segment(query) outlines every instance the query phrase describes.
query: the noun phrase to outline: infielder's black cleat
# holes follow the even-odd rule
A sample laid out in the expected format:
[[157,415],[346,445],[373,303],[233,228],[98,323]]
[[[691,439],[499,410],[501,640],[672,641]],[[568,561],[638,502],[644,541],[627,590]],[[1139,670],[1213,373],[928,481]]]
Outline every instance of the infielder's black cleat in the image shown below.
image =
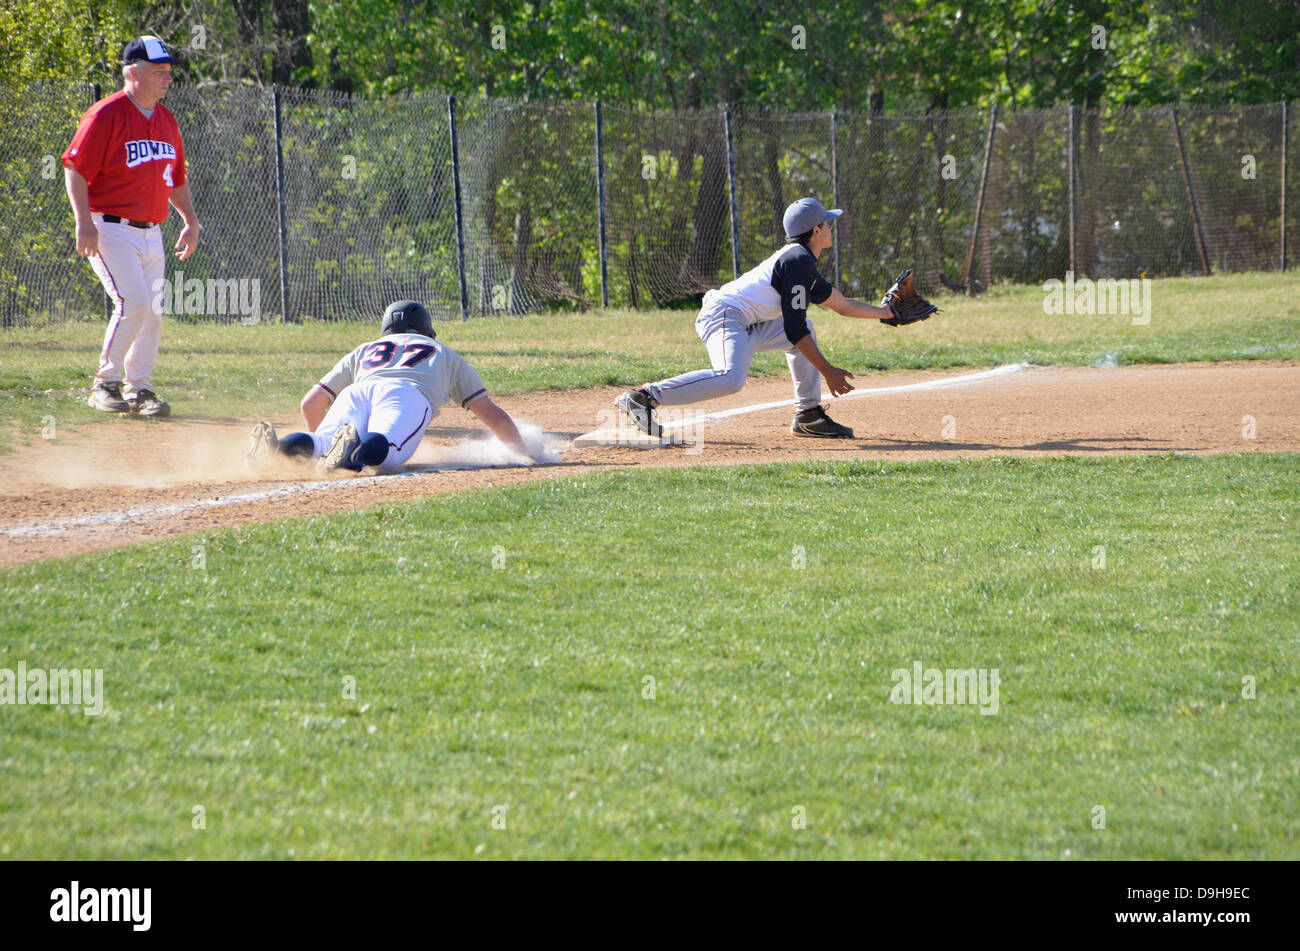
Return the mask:
[[827,438],[853,438],[853,430],[849,427],[836,423],[829,417],[820,405],[811,409],[799,412],[795,416],[791,430],[794,434],[803,436]]
[[158,398],[151,389],[142,389],[136,396],[128,400],[131,411],[141,416],[154,417],[166,417],[170,415],[170,405]]
[[625,414],[639,430],[648,435],[657,438],[661,436],[661,429],[654,417],[654,411],[655,401],[640,389],[627,390],[615,400],[616,407]]
[[121,392],[121,384],[117,382],[108,382],[104,383],[96,383],[93,387],[87,402],[89,406],[99,411],[109,413],[125,413],[131,411],[131,406],[124,398]]

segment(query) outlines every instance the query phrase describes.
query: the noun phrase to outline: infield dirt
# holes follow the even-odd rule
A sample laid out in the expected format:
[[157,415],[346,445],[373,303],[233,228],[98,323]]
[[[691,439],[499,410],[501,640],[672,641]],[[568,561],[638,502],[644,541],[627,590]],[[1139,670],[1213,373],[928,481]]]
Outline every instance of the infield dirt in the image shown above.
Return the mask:
[[[639,467],[720,466],[811,460],[923,460],[999,455],[1023,456],[1164,453],[1278,452],[1300,450],[1300,364],[1247,362],[1134,366],[1108,369],[1043,367],[947,389],[892,393],[833,402],[832,417],[855,428],[855,439],[813,440],[790,434],[791,408],[770,409],[705,423],[695,431],[696,444],[656,450],[613,447],[567,448],[575,437],[609,423],[618,387],[543,393],[497,400],[514,417],[541,427],[561,463],[528,467],[490,466],[497,455],[477,439],[486,433],[466,411],[444,407],[405,474],[321,483],[313,470],[289,468],[271,478],[250,472],[244,459],[253,420],[186,417],[182,406],[170,421],[117,418],[53,439],[36,439],[0,458],[0,566],[15,564],[248,523],[330,512],[451,492]],[[752,380],[740,394],[696,406],[703,413],[791,398],[788,379]],[[862,374],[855,381],[861,390],[970,374],[970,370]],[[267,416],[282,434],[300,427],[294,407],[268,407]]]

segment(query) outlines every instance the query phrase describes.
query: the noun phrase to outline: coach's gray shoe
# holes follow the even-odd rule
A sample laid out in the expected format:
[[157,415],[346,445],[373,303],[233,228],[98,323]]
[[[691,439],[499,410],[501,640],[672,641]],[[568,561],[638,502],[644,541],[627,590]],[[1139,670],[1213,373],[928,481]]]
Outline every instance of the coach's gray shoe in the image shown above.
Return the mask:
[[247,456],[247,461],[250,468],[259,470],[267,467],[269,463],[279,455],[279,442],[274,426],[270,422],[261,421],[251,430],[250,444]]
[[627,416],[640,431],[657,439],[661,434],[661,429],[654,417],[654,407],[658,404],[641,389],[633,389],[625,392],[615,400],[616,407]]
[[94,383],[87,402],[89,406],[102,412],[111,413],[122,413],[129,412],[131,408],[130,404],[123,398],[121,391],[121,384],[117,382]]
[[166,417],[170,415],[170,406],[167,402],[160,400],[151,389],[142,389],[133,397],[128,400],[131,411],[141,416],[158,417]]
[[792,424],[792,432],[796,435],[827,438],[853,438],[853,430],[849,427],[836,423],[829,417],[820,405],[797,413]]
[[361,446],[361,441],[354,426],[346,422],[335,431],[331,448],[317,462],[318,471],[329,472],[341,469],[359,472],[361,467],[352,461],[353,453]]

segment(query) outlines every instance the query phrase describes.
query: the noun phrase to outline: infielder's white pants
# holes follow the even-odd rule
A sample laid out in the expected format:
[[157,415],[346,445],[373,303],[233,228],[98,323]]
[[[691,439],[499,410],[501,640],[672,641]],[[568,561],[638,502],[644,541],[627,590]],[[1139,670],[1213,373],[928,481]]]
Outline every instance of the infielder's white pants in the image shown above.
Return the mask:
[[108,223],[97,213],[93,216],[98,230],[98,252],[88,260],[115,305],[105,336],[95,382],[121,382],[125,397],[134,397],[142,389],[152,389],[151,374],[158,355],[161,335],[161,300],[165,261],[161,228],[138,229],[122,223]]
[[421,441],[426,428],[433,416],[428,400],[414,384],[401,380],[371,378],[345,387],[331,406],[319,427],[311,435],[315,443],[312,459],[320,458],[331,448],[335,431],[345,423],[352,423],[362,440],[370,433],[381,433],[388,441],[390,451],[380,467],[387,469],[399,467],[411,458]]
[[[754,353],[770,350],[784,350],[794,383],[796,409],[802,411],[820,405],[821,387],[820,374],[810,361],[794,347],[785,333],[783,320],[777,319],[749,325],[738,311],[731,309],[702,311],[696,322],[696,329],[707,349],[714,369],[695,371],[643,387],[661,405],[682,405],[736,393],[744,386]],[[815,342],[816,333],[810,320],[808,324]]]

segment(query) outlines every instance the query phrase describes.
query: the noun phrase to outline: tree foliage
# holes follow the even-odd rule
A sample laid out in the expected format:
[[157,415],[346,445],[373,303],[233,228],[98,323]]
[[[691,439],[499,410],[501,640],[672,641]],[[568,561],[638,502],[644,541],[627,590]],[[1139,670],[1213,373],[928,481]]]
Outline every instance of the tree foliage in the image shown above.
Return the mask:
[[187,60],[181,72],[192,81],[298,85],[368,93],[441,92],[521,99],[602,98],[610,103],[675,108],[741,103],[793,111],[889,105],[893,110],[1004,106],[1246,102],[1276,101],[1300,96],[1300,5],[1291,0],[919,0],[823,2],[800,7],[771,0],[422,0],[192,0],[188,5],[139,0],[4,0],[0,10],[0,51],[9,81],[110,78],[123,42],[139,32],[155,32],[182,50]]
[[[207,238],[187,273],[248,273],[278,285],[271,83],[304,88],[282,96],[289,203],[289,288],[294,312],[334,316],[369,313],[396,296],[424,297],[458,313],[458,276],[445,93],[462,97],[459,140],[470,311],[587,307],[600,293],[593,152],[596,98],[603,101],[610,302],[638,306],[679,304],[730,277],[732,266],[726,142],[719,105],[734,106],[740,263],[751,267],[780,239],[780,210],[802,194],[831,198],[830,112],[837,109],[842,284],[852,293],[880,287],[900,259],[931,275],[964,271],[989,106],[1009,108],[998,128],[983,230],[972,265],[981,274],[1028,280],[1062,271],[1067,256],[1065,141],[1067,103],[1078,104],[1078,253],[1081,271],[1110,274],[1177,273],[1198,268],[1167,109],[1126,117],[1123,106],[1238,103],[1223,123],[1209,113],[1183,120],[1197,189],[1216,267],[1270,267],[1279,229],[1277,194],[1263,184],[1275,172],[1279,106],[1240,106],[1300,98],[1300,6],[1292,0],[903,0],[791,5],[768,0],[414,0],[188,0],[0,0],[0,53],[7,83],[20,90],[0,150],[0,234],[27,245],[25,280],[3,273],[14,307],[78,308],[57,289],[68,283],[42,263],[70,257],[66,200],[54,161],[89,99],[86,80],[117,89],[121,45],[140,32],[161,35],[185,57],[169,104],[181,119]],[[37,241],[26,233],[32,212],[56,224]],[[1246,152],[1259,159],[1261,179],[1245,179],[1238,165]],[[237,87],[231,94],[208,95],[211,86]],[[954,176],[935,175],[951,157]]]

